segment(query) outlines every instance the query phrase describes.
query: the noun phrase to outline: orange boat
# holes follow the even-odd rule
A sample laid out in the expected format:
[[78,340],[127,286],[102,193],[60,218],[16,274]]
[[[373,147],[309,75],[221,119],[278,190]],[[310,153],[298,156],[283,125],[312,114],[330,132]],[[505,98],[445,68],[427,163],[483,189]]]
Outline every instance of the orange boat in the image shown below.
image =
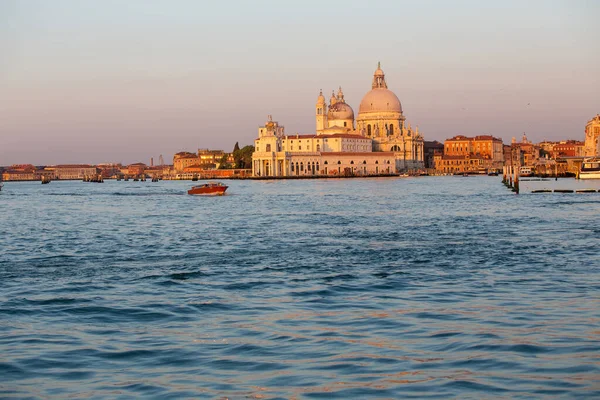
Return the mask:
[[223,195],[228,187],[220,182],[210,182],[201,185],[193,186],[188,192],[189,195]]

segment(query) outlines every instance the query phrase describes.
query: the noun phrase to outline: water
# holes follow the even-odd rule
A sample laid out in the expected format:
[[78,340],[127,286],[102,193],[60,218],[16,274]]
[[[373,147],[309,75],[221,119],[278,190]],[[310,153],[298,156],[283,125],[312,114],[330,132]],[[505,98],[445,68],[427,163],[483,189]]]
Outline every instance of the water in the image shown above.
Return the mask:
[[412,178],[293,181],[231,181],[227,197],[211,198],[184,195],[191,182],[84,182],[6,183],[0,197],[0,398],[187,398],[228,399],[562,398],[598,398],[600,391],[600,194],[528,194],[514,195],[501,184],[500,177],[429,177]]

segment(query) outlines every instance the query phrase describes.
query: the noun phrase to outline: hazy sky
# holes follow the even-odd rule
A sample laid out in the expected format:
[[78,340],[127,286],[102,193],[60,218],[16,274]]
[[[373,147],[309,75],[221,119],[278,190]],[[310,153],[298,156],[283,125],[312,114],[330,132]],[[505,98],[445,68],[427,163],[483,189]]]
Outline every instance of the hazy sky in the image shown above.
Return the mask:
[[314,133],[314,106],[320,87],[327,93],[341,85],[346,99],[357,115],[361,98],[369,89],[378,60],[382,62],[389,88],[399,95],[407,121],[420,129],[426,140],[441,140],[454,135],[493,134],[507,141],[526,132],[531,140],[572,138],[582,140],[585,123],[600,111],[600,1],[473,1],[323,0],[319,1],[81,0],[0,0],[0,165],[19,163],[47,164],[85,162],[146,162],[162,154],[169,164],[175,151],[215,148],[231,151],[235,142],[251,145],[268,113],[291,133]]

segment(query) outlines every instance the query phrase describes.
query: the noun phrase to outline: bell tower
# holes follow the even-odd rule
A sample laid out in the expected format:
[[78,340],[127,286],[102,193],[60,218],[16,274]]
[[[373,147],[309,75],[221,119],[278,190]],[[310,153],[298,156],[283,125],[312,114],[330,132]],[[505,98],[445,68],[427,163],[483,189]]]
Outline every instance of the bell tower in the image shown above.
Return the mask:
[[322,133],[327,125],[327,107],[325,99],[321,89],[316,104],[316,130],[317,134]]

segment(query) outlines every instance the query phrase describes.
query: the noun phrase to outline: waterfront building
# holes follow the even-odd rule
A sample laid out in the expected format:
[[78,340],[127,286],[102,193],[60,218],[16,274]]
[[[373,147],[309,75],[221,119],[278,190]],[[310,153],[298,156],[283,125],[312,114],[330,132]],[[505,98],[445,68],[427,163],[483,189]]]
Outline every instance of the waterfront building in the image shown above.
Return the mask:
[[541,155],[541,147],[529,141],[525,133],[524,132],[521,142],[517,142],[515,137],[512,138],[510,150],[508,159],[504,159],[507,165],[515,165],[533,167],[538,163]]
[[144,171],[144,175],[151,177],[154,177],[161,178],[164,176],[169,174],[170,170],[170,166],[160,165],[158,166],[154,166],[146,167]]
[[226,153],[222,150],[198,149],[198,157],[200,162],[199,165],[204,165],[213,164],[212,168],[216,168],[220,163],[222,159],[226,156],[226,160],[229,162],[233,160],[232,154]]
[[227,162],[233,162],[233,157],[231,153],[226,153],[222,150],[198,149],[198,153],[184,152],[176,153],[173,158],[173,167],[176,173],[183,173],[186,169],[191,167],[202,170],[219,168],[222,160],[225,158]]
[[554,146],[558,143],[556,142],[544,140],[538,144],[540,148],[541,154],[543,156],[552,154]]
[[2,176],[2,181],[29,181],[40,180],[40,176],[35,173],[35,170],[26,170],[12,169],[10,168],[3,171]]
[[264,126],[259,127],[252,160],[253,176],[273,176],[277,177],[315,175],[365,175],[390,174],[409,169],[420,169],[424,167],[423,138],[417,128],[413,130],[406,121],[399,99],[388,87],[382,70],[379,65],[373,76],[372,88],[361,101],[355,127],[354,111],[347,102],[340,86],[337,95],[333,91],[328,106],[322,91],[318,95],[315,110],[316,134],[285,134],[285,128],[269,116]]
[[96,165],[99,171],[103,178],[110,178],[115,177],[113,178],[119,177],[122,175],[121,171],[123,167],[120,163],[102,163]]
[[127,171],[124,175],[134,176],[132,177],[144,175],[144,173],[147,167],[146,164],[142,163],[135,163],[127,166]]
[[446,155],[438,152],[434,156],[436,173],[441,174],[452,174],[475,173],[483,173],[487,172],[491,169],[490,166],[489,160],[478,155]]
[[491,160],[493,162],[498,163],[503,161],[503,151],[502,149],[503,143],[501,139],[488,135],[481,135],[473,137],[468,137],[461,135],[448,139],[444,143],[444,155],[453,156],[457,156],[478,155],[482,158]]
[[587,122],[585,130],[585,143],[584,156],[589,157],[600,156],[600,114],[598,114]]
[[555,143],[550,154],[552,158],[567,157],[583,157],[585,153],[585,143],[580,141],[572,140],[566,140]]
[[585,151],[585,143],[581,141],[573,140],[564,140],[559,142],[545,141],[541,142],[537,145],[540,147],[540,157],[556,158],[565,157],[584,157]]
[[435,159],[436,153],[439,157],[439,155],[443,154],[444,144],[437,141],[424,141],[424,167],[427,169],[435,169]]
[[94,166],[83,164],[66,164],[60,165],[53,166],[54,172],[56,179],[65,180],[71,180],[82,179],[87,176],[93,176],[98,174],[98,169]]
[[437,173],[465,173],[484,172],[492,170],[498,170],[502,168],[504,164],[503,143],[501,139],[488,135],[481,135],[473,137],[469,137],[462,135],[458,135],[445,140],[443,147],[443,154],[438,151],[434,156],[434,160],[435,168]]
[[176,172],[183,172],[184,168],[194,165],[196,165],[200,162],[197,155],[195,153],[187,152],[179,152],[174,155],[173,160],[173,167]]

